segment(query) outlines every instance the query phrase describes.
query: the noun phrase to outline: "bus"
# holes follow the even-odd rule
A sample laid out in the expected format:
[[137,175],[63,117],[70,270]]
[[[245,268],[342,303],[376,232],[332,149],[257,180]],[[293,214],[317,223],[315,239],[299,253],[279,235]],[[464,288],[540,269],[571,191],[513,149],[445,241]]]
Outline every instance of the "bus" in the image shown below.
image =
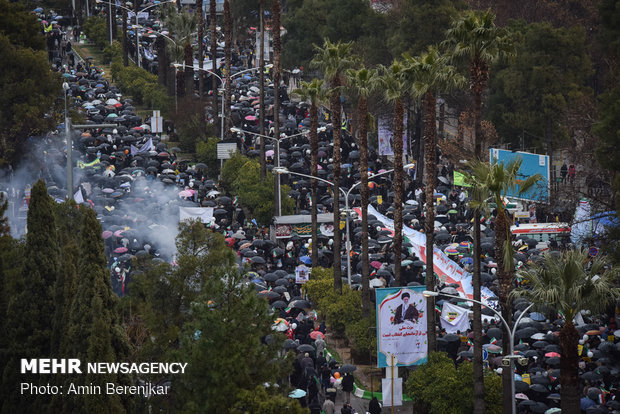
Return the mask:
[[511,232],[515,237],[524,236],[535,240],[538,242],[536,248],[542,251],[549,249],[549,242],[555,240],[560,245],[570,241],[571,228],[570,224],[562,222],[554,222],[552,223],[539,223],[515,225],[511,226]]

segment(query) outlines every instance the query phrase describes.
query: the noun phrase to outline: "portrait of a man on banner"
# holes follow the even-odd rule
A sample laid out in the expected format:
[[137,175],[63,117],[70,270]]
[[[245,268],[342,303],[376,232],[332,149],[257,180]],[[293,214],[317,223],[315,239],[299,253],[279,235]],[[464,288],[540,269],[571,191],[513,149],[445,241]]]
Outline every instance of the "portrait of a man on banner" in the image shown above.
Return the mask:
[[397,357],[399,366],[405,366],[425,363],[427,358],[427,324],[425,312],[426,308],[426,299],[422,294],[424,287],[389,288],[376,289],[378,353],[378,367],[388,367],[387,358],[392,354]]

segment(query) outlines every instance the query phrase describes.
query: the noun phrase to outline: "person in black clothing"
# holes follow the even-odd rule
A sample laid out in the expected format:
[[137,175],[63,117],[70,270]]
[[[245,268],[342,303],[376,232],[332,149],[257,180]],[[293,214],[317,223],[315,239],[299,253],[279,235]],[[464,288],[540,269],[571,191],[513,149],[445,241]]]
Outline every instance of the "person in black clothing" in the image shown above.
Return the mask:
[[376,396],[375,397],[374,395],[369,404],[369,408],[368,409],[370,414],[381,414],[382,410],[381,406]]

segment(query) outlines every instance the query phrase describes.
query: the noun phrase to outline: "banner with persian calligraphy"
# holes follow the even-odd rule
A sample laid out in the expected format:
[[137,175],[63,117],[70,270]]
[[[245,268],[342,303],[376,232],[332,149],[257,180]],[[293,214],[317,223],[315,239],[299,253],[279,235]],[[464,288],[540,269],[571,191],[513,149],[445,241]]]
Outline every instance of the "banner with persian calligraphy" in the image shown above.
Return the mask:
[[379,368],[389,367],[387,358],[393,354],[398,360],[398,366],[408,366],[426,363],[428,350],[427,331],[426,300],[422,293],[425,289],[424,285],[414,287],[392,288],[383,288],[375,289],[376,295],[377,341],[377,360]]

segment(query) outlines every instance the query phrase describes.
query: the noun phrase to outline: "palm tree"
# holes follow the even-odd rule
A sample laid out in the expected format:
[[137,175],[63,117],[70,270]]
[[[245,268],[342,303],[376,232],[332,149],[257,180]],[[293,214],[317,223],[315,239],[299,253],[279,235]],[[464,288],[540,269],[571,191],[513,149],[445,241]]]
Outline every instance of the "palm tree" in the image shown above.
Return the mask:
[[394,234],[393,242],[394,250],[394,275],[397,287],[402,285],[401,275],[403,214],[403,204],[402,200],[403,188],[403,125],[404,113],[403,98],[408,91],[408,87],[406,66],[401,62],[395,60],[389,67],[382,67],[383,75],[381,81],[384,92],[384,98],[394,106],[393,144],[394,156]]
[[[426,253],[426,289],[434,292],[435,280],[433,253],[434,243],[434,190],[437,177],[436,166],[436,96],[438,92],[445,92],[455,88],[463,86],[466,82],[464,77],[458,74],[455,68],[449,64],[448,58],[440,54],[436,47],[429,47],[428,51],[417,57],[405,56],[407,67],[406,72],[412,84],[412,91],[415,96],[422,99],[424,116],[424,136],[426,209],[425,215]],[[427,303],[429,350],[435,350],[435,321],[434,302],[429,300]],[[482,376],[482,354],[480,345],[480,373]],[[483,402],[484,392],[482,388],[481,398]],[[482,377],[479,385],[483,385]]]
[[578,372],[578,356],[577,351],[580,335],[574,325],[573,319],[583,310],[589,310],[594,314],[598,314],[620,297],[620,291],[614,280],[618,275],[618,268],[607,269],[605,259],[601,258],[591,259],[586,251],[574,250],[562,253],[560,257],[550,254],[545,254],[543,262],[520,272],[529,282],[528,288],[513,291],[511,297],[523,297],[544,310],[554,309],[564,317],[564,323],[560,331],[559,340],[563,355],[560,360],[561,404],[562,413],[580,414],[580,394]]
[[474,125],[474,155],[479,159],[483,158],[482,149],[481,114],[482,110],[482,95],[489,79],[489,64],[504,54],[512,54],[514,49],[511,40],[510,33],[507,29],[494,26],[495,14],[489,10],[485,11],[466,11],[461,18],[453,22],[451,27],[446,33],[446,39],[443,44],[451,49],[451,53],[455,58],[468,57],[470,66],[470,87],[473,99]]
[[[210,0],[209,8],[209,12],[211,41],[210,48],[212,64],[212,71],[217,73],[217,39],[216,22],[217,18],[216,13],[216,0]],[[217,77],[211,75],[212,81],[212,105],[213,121],[216,125],[218,116],[218,82]]]
[[321,70],[331,90],[330,103],[331,119],[333,134],[333,166],[334,176],[333,197],[334,201],[333,205],[334,217],[333,255],[334,287],[337,292],[341,292],[342,288],[341,269],[341,246],[340,217],[340,191],[341,157],[340,151],[341,113],[340,90],[344,80],[343,76],[345,71],[353,66],[355,59],[351,56],[352,42],[344,43],[340,42],[334,43],[325,38],[323,47],[314,47],[317,53],[310,63]]
[[265,66],[264,55],[265,31],[264,16],[265,12],[264,7],[264,0],[261,0],[259,6],[260,18],[260,24],[259,69],[259,118],[260,150],[260,175],[261,179],[265,179],[266,175],[266,158],[265,137],[261,135],[265,135],[265,105],[264,101],[265,95]]
[[204,115],[203,99],[204,91],[204,74],[203,70],[204,52],[203,41],[204,33],[204,24],[202,8],[202,0],[199,1],[197,0],[198,20],[198,28],[197,32],[198,40],[198,65],[200,70],[198,71],[199,85],[199,94],[201,113],[201,123],[205,124],[204,123],[205,118]]
[[197,19],[195,15],[188,12],[178,13],[173,5],[167,8],[166,25],[178,40],[176,43],[169,41],[169,52],[176,63],[183,60],[185,64],[185,68],[184,72],[179,72],[177,83],[177,93],[181,96],[186,95],[190,97],[194,89],[193,74],[193,49],[191,44],[192,36],[197,24]]
[[225,95],[223,98],[225,101],[224,113],[221,115],[225,117],[225,136],[230,137],[231,120],[229,115],[231,106],[231,72],[232,68],[231,61],[231,51],[233,46],[232,39],[232,24],[230,8],[230,0],[224,0],[224,25],[225,47],[225,68],[226,72],[225,87]]
[[281,41],[280,37],[281,13],[279,0],[274,0],[272,8],[272,28],[273,42],[274,60],[273,73],[274,95],[274,103],[273,107],[274,119],[274,137],[280,137],[280,131],[279,114],[280,110],[279,91],[281,76]]
[[[491,164],[479,161],[474,161],[469,164],[471,172],[466,179],[472,184],[473,194],[470,205],[474,212],[475,232],[477,226],[477,240],[474,240],[475,246],[479,244],[480,212],[488,216],[491,202],[495,203],[497,214],[494,226],[495,236],[494,255],[497,262],[497,273],[499,284],[499,301],[504,319],[508,321],[512,321],[509,296],[512,289],[513,259],[513,248],[511,242],[510,222],[503,200],[508,192],[514,193],[519,184],[517,197],[521,197],[543,178],[538,174],[532,175],[523,181],[517,182],[517,174],[522,162],[521,158],[516,158],[505,165],[504,162]],[[510,393],[504,392],[503,402],[504,410],[510,410],[512,405]],[[503,379],[504,390],[510,389],[511,374],[507,369]],[[505,353],[510,351],[510,346],[506,340],[503,345]],[[504,326],[503,338],[509,338]],[[479,259],[479,248],[477,248],[478,255]]]
[[368,98],[378,85],[379,81],[378,72],[375,70],[364,68],[357,70],[351,69],[347,71],[348,84],[358,98],[357,110],[359,142],[361,185],[362,239],[362,311],[364,317],[368,317],[370,313],[371,301],[370,302],[369,269],[368,232],[368,211],[369,194],[368,171],[368,126],[369,122],[368,103]]
[[[293,90],[293,94],[298,95],[302,100],[310,102],[310,130],[309,135],[311,155],[311,175],[317,178],[318,174],[318,106],[327,98],[327,92],[324,86],[324,81],[315,78],[310,82],[302,81],[299,89]],[[311,236],[312,238],[312,267],[318,267],[318,222],[317,217],[318,213],[317,208],[317,180],[312,180],[311,185],[311,194],[312,206],[311,210],[312,232]]]

